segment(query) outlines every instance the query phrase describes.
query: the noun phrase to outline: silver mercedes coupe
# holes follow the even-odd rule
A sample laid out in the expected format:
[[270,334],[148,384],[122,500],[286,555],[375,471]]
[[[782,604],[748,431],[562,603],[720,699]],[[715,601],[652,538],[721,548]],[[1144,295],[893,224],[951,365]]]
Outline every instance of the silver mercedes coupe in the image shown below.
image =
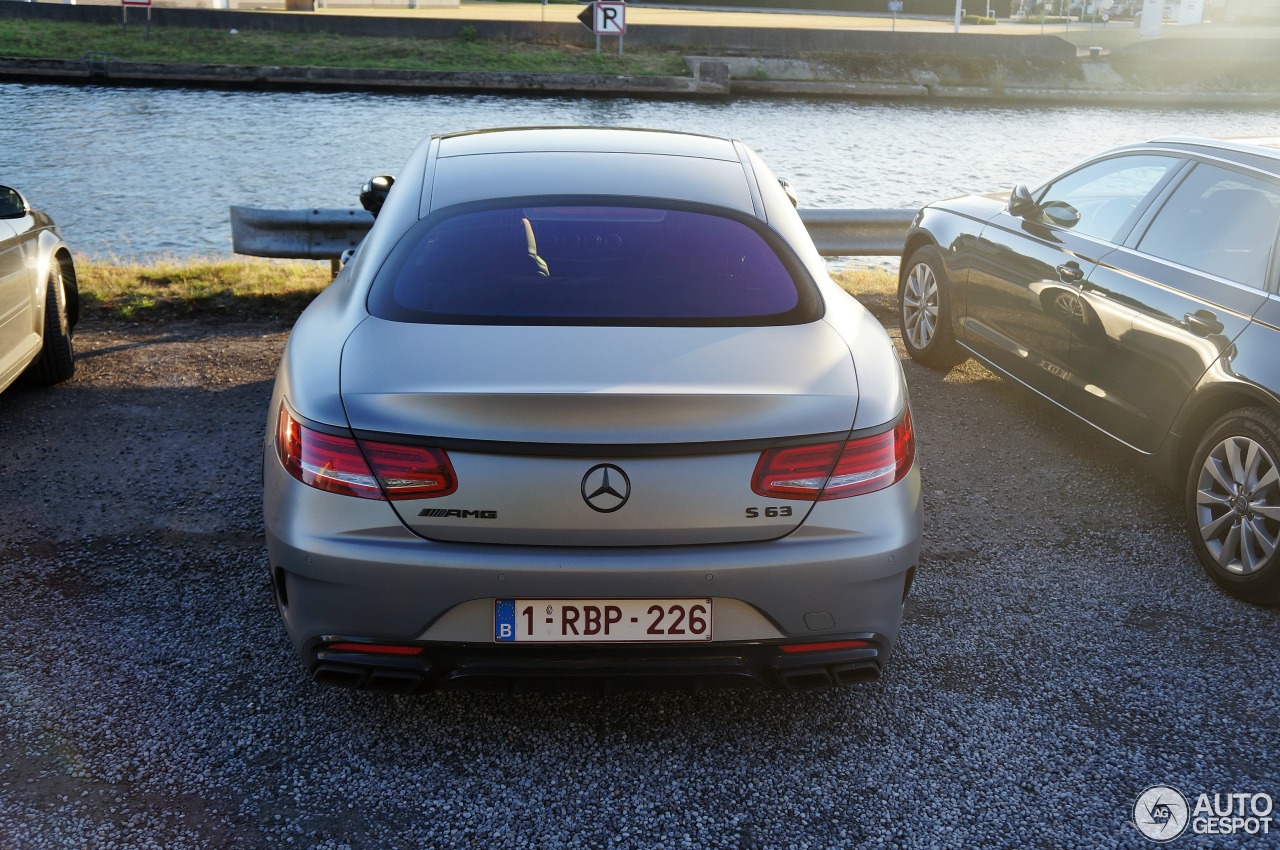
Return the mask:
[[832,282],[783,185],[753,151],[738,141],[675,132],[592,128],[527,128],[435,135],[420,144],[396,179],[374,178],[361,196],[376,223],[333,283],[299,318],[277,375],[264,444],[265,526],[276,603],[311,679],[326,684],[400,692],[495,684],[511,687],[754,685],[793,691],[877,678],[895,642],[921,547],[921,490],[907,390],[895,349],[875,318]]

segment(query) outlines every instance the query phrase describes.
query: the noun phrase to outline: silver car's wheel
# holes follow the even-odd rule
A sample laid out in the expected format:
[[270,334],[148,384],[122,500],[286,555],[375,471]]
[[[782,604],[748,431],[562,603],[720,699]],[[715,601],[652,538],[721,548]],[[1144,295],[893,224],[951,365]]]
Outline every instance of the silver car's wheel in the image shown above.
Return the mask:
[[1188,483],[1187,506],[1191,534],[1204,568],[1219,585],[1240,598],[1256,602],[1280,601],[1280,481],[1280,424],[1274,415],[1264,409],[1248,409],[1224,418],[1207,434],[1196,453]]
[[948,282],[945,276],[940,252],[933,246],[923,246],[915,251],[908,260],[899,287],[899,315],[905,348],[912,358],[931,368],[948,369],[966,358],[956,343],[950,320]]
[[60,263],[56,259],[49,273],[46,289],[43,345],[40,354],[27,370],[26,378],[37,385],[50,385],[70,379],[74,373],[74,349],[72,337],[72,322],[66,281]]

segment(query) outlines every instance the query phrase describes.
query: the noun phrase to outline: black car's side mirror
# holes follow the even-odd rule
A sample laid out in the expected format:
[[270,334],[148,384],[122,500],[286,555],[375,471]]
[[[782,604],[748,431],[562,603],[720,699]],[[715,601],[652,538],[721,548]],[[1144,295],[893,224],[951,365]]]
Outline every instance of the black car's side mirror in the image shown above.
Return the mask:
[[387,175],[379,175],[371,178],[363,184],[359,197],[361,206],[376,218],[381,209],[394,182],[394,178]]
[[0,186],[0,219],[19,218],[27,214],[28,208],[24,198],[18,191],[6,186]]
[[1076,226],[1080,221],[1081,216],[1078,210],[1071,205],[1064,201],[1051,201],[1043,205],[1040,210],[1044,220],[1053,225],[1068,229]]
[[1019,217],[1024,217],[1036,211],[1037,206],[1028,188],[1022,184],[1017,184],[1011,193],[1008,205],[1008,214]]

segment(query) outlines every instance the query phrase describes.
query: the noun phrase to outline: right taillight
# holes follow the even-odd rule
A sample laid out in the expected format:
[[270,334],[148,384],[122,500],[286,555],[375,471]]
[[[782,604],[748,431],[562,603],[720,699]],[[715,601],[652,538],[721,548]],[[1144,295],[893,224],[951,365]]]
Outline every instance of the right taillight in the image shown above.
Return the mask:
[[888,432],[844,441],[772,449],[762,453],[753,476],[752,489],[756,494],[770,498],[813,501],[846,498],[876,491],[892,485],[905,476],[914,462],[914,434],[909,410],[901,422]]
[[457,479],[447,455],[443,450],[430,447],[408,446],[378,442],[360,441],[361,445],[387,497],[393,501],[432,498],[450,495],[457,490]]
[[389,500],[423,499],[449,495],[457,491],[457,480],[447,454],[441,449],[357,440],[353,437],[320,432],[296,422],[282,403],[278,417],[276,436],[276,448],[282,466],[295,478],[305,484],[328,492],[368,499]]

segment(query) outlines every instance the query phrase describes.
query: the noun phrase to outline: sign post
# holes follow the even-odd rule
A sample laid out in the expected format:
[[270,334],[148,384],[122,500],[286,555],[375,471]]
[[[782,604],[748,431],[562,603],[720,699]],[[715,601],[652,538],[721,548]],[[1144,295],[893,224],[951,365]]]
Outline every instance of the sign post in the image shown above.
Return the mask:
[[152,0],[121,0],[122,14],[122,30],[127,35],[128,17],[128,8],[131,6],[145,6],[147,10],[146,37],[150,38],[151,30],[151,16]]
[[623,56],[623,39],[626,31],[625,16],[626,5],[625,0],[596,0],[590,4],[577,16],[579,21],[596,35],[596,53],[600,54],[600,36],[605,35],[616,35],[618,39],[618,55]]

